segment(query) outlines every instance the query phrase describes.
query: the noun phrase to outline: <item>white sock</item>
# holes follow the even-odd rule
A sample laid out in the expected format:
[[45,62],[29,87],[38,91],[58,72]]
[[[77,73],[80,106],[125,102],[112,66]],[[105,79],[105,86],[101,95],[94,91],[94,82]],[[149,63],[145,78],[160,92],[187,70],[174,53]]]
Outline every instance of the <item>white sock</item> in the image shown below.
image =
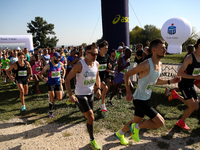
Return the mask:
[[65,94],[62,90],[62,94],[64,95]]
[[119,130],[119,134],[122,135],[124,135],[124,131],[123,133],[122,130]]
[[139,130],[140,129],[139,124],[138,122],[135,126],[135,128]]
[[105,103],[100,105],[103,107],[105,107]]

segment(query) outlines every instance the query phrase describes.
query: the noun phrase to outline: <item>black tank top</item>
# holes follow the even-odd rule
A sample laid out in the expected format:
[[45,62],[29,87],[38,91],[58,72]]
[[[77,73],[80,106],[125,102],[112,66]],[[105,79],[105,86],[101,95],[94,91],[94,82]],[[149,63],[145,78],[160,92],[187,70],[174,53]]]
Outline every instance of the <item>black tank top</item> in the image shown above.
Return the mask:
[[26,62],[24,61],[25,64],[22,68],[19,64],[18,61],[16,62],[18,69],[16,71],[16,75],[15,79],[18,80],[16,79],[27,78],[28,76],[28,68]]
[[97,57],[96,61],[100,62],[99,63],[99,74],[101,81],[104,81],[107,67],[107,63],[109,62],[109,55],[107,54],[106,53],[104,57],[103,57],[99,55]]
[[[197,61],[193,53],[191,53],[192,57],[192,62],[193,60],[192,64],[188,65],[188,66],[185,72],[189,75],[199,75],[200,73],[200,62],[197,62]],[[190,79],[182,78],[181,82],[183,82],[187,84],[188,85],[193,86],[194,82],[195,79]]]

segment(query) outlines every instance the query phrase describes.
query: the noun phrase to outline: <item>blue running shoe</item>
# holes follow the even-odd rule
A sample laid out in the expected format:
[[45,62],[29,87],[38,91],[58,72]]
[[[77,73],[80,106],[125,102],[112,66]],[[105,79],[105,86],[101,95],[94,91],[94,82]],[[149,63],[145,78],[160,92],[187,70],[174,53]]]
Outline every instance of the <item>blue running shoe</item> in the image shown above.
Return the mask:
[[23,105],[21,111],[26,111],[26,107],[27,106]]

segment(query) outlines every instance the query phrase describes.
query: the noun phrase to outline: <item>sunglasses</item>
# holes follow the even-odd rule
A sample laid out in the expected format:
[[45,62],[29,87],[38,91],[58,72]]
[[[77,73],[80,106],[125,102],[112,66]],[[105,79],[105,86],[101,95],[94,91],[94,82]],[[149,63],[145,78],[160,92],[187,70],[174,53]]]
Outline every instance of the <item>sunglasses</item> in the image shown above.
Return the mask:
[[59,59],[62,57],[58,56],[55,58]]
[[89,52],[88,53],[90,54],[94,57],[98,55],[98,52],[97,54]]

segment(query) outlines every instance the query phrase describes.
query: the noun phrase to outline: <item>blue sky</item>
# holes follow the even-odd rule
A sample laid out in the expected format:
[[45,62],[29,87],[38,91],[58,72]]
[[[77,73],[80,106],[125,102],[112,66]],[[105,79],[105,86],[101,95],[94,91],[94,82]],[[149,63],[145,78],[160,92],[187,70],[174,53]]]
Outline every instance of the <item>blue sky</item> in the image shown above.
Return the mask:
[[[79,45],[83,43],[91,43],[102,37],[102,30],[101,7],[101,0],[33,0],[0,0],[0,35],[27,35],[27,23],[34,19],[37,16],[43,17],[48,23],[53,23],[55,28],[56,35],[59,40],[58,45]],[[200,22],[198,9],[200,5],[200,0],[161,0],[129,0],[129,26],[130,30],[137,25],[143,28],[146,25],[155,25],[156,27],[161,29],[162,25],[169,19],[175,17],[182,17],[186,19],[191,23],[192,27],[195,27],[196,32],[200,32]],[[136,13],[137,17],[135,16],[134,12]]]

